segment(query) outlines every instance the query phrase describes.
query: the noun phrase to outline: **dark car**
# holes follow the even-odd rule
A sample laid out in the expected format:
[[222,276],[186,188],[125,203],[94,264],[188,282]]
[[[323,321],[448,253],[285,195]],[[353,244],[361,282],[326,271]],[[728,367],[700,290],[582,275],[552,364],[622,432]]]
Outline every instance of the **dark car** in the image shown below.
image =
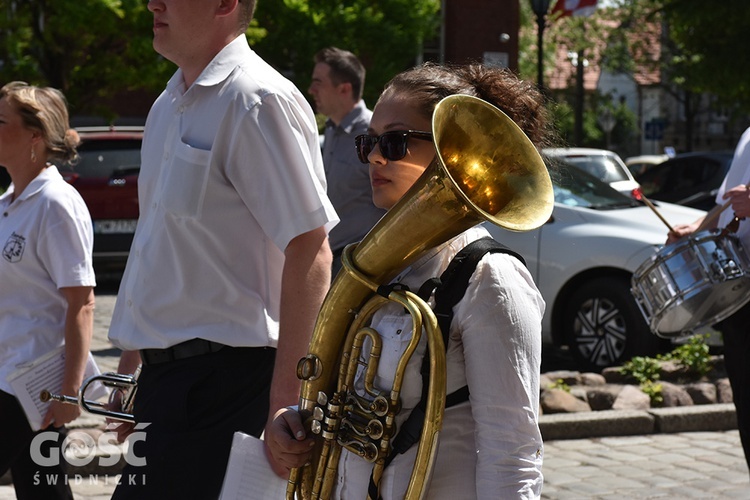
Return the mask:
[[125,266],[138,218],[137,180],[140,168],[140,151],[143,135],[143,127],[82,127],[76,129],[81,137],[81,143],[78,149],[80,158],[77,162],[58,166],[64,178],[78,190],[87,205],[92,218],[94,234],[94,247],[93,252],[94,264],[97,271],[103,270],[120,269]]
[[710,210],[715,204],[716,194],[729,168],[733,155],[729,150],[719,152],[700,152],[680,154],[662,163],[651,168],[642,174],[636,176],[636,180],[640,183],[643,194],[649,198],[705,210]]

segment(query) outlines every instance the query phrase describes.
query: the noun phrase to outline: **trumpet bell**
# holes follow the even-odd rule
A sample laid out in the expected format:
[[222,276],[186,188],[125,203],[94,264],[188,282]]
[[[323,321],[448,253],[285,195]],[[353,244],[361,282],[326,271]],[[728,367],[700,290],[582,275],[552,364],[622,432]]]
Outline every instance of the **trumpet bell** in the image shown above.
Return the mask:
[[476,97],[457,95],[440,101],[434,113],[432,126],[435,145],[439,159],[456,188],[457,193],[466,203],[475,207],[482,218],[506,229],[517,231],[525,231],[537,228],[546,222],[551,215],[554,201],[552,184],[545,165],[536,148],[515,122],[499,109]]
[[[396,205],[390,209],[357,246],[352,255],[354,266],[374,282],[386,283],[430,249],[442,244],[483,220],[512,231],[526,231],[538,228],[550,219],[554,205],[553,187],[546,167],[537,149],[513,120],[493,105],[473,96],[453,95],[440,101],[434,111],[432,121],[433,141],[437,152],[436,158]],[[341,271],[334,282],[334,289],[339,278],[348,279],[346,271]]]

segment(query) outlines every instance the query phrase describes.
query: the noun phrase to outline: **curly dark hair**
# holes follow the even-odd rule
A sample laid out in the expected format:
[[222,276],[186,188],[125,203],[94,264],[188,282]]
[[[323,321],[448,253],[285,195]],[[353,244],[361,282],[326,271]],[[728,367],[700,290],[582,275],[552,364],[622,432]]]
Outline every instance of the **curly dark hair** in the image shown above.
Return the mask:
[[396,75],[386,86],[380,99],[395,92],[401,95],[408,95],[409,102],[415,104],[425,117],[430,118],[436,105],[444,98],[456,94],[470,95],[485,100],[500,109],[515,122],[539,149],[553,144],[553,131],[551,117],[546,105],[545,97],[533,83],[521,79],[508,69],[474,63],[466,65],[443,65],[432,63],[426,63]]

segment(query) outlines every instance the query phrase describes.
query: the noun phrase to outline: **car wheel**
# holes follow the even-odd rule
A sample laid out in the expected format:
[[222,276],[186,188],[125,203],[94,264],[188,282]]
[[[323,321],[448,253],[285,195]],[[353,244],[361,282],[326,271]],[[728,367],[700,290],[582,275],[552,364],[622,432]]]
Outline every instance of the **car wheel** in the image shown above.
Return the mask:
[[651,333],[630,291],[629,283],[625,278],[612,277],[597,279],[584,283],[571,295],[564,312],[564,328],[566,340],[572,354],[582,369],[599,371],[606,367],[621,364],[635,355],[654,355],[662,349],[664,344],[662,340]]

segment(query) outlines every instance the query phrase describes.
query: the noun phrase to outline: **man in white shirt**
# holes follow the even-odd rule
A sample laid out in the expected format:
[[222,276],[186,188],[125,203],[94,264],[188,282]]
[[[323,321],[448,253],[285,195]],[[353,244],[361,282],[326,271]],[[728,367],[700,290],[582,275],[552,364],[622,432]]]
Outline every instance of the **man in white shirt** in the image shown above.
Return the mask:
[[154,50],[180,67],[150,111],[145,130],[139,185],[140,218],[112,320],[110,339],[124,351],[119,371],[131,374],[139,362],[143,362],[133,414],[147,433],[135,443],[134,455],[146,461],[144,466],[127,466],[114,498],[213,498],[219,495],[234,430],[259,436],[274,410],[298,402],[299,386],[294,366],[305,353],[317,314],[330,282],[331,255],[326,234],[338,219],[328,198],[313,113],[302,94],[249,48],[244,33],[252,17],[255,0],[151,0],[147,6],[154,16]]

